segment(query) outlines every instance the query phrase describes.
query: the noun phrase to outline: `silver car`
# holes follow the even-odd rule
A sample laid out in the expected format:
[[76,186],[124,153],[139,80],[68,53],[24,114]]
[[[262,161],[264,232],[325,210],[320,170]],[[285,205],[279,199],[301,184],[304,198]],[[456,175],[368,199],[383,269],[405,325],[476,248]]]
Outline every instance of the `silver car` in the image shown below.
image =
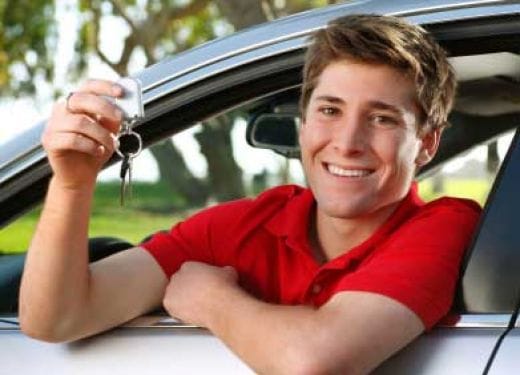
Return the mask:
[[[204,120],[226,112],[239,110],[250,115],[243,149],[265,148],[287,157],[298,158],[296,139],[298,119],[297,107],[303,60],[309,34],[325,25],[332,18],[351,13],[374,13],[398,15],[427,28],[448,51],[458,77],[460,90],[451,120],[454,125],[446,131],[437,157],[418,178],[425,178],[449,162],[479,145],[495,140],[503,134],[513,134],[520,121],[520,3],[516,1],[467,0],[395,1],[364,0],[332,6],[288,17],[217,40],[151,66],[137,75],[143,84],[146,118],[135,127],[148,147]],[[456,297],[450,314],[430,332],[426,333],[377,369],[376,374],[520,374],[520,322],[517,318],[520,307],[520,230],[515,220],[520,220],[520,145],[519,134],[510,137],[508,149],[485,202],[485,209],[464,262]],[[249,368],[207,330],[172,320],[162,312],[138,318],[123,326],[102,334],[70,344],[48,344],[25,337],[17,326],[17,297],[24,255],[1,255],[0,260],[0,373],[44,374],[59,373],[69,374],[216,373],[252,373]],[[39,140],[43,124],[39,124],[0,148],[0,225],[5,228],[43,199],[50,169]],[[125,238],[91,242],[116,251],[126,247]]]

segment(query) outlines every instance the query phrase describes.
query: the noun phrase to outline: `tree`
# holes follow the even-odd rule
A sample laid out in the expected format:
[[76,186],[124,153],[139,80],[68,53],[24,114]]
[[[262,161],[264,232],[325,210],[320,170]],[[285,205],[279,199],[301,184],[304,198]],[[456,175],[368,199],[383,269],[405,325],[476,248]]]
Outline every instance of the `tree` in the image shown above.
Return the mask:
[[[176,0],[78,0],[71,11],[79,15],[79,35],[77,39],[75,56],[69,67],[70,78],[75,81],[84,73],[91,58],[95,56],[121,76],[129,75],[132,61],[138,56],[144,58],[144,66],[152,64],[169,54],[177,53],[218,36],[278,17],[326,4],[324,0],[199,0],[184,1]],[[54,58],[57,46],[57,22],[54,17],[55,3],[50,0],[0,0],[1,23],[2,31],[0,38],[0,89],[3,95],[35,94],[37,79],[53,82]],[[153,146],[151,150],[157,162],[161,180],[169,185],[173,192],[195,205],[203,204],[211,191],[218,200],[231,199],[244,194],[240,166],[230,157],[232,145],[230,135],[234,118],[225,117],[206,122],[197,137],[208,164],[208,179],[204,180],[196,178],[187,167],[180,152],[169,140]],[[102,43],[101,37],[106,34],[107,20],[118,21],[126,26],[127,33],[121,36],[122,51],[116,59],[110,57]],[[220,176],[226,176],[226,184],[222,184]],[[59,86],[55,91],[56,96],[61,94]],[[229,157],[215,157],[215,153]]]
[[0,93],[4,96],[17,96],[35,93],[38,80],[52,81],[54,70],[54,51],[57,40],[57,32],[54,20],[54,3],[47,0],[21,1],[11,0],[0,0]]

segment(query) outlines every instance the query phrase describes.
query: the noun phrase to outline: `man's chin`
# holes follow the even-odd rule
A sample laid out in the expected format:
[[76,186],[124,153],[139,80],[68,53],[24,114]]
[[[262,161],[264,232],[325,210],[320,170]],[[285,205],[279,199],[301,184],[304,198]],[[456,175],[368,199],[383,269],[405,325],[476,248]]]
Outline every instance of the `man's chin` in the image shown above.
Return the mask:
[[354,205],[352,204],[346,205],[330,204],[326,204],[318,208],[322,213],[324,215],[332,218],[349,220],[358,219],[370,214],[371,210],[367,205]]

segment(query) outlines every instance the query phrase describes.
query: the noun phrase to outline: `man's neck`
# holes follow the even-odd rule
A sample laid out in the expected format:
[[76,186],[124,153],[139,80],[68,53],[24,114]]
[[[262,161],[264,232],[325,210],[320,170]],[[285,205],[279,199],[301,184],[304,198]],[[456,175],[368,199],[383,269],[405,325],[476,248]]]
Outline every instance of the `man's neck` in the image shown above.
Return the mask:
[[310,242],[313,249],[314,256],[319,263],[324,263],[341,255],[368,239],[391,215],[399,205],[399,201],[368,215],[352,219],[338,218],[328,216],[317,208],[313,220],[311,220],[311,235]]

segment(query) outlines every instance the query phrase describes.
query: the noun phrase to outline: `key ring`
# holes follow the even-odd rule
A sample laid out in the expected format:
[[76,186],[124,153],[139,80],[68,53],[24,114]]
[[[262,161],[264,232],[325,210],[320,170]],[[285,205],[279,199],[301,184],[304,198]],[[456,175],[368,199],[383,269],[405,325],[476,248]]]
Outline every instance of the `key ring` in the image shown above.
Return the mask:
[[[141,152],[142,148],[142,139],[140,135],[132,130],[130,127],[126,126],[118,135],[114,137],[114,145],[116,153],[122,158],[128,157],[129,158],[133,158],[137,156]],[[120,149],[120,138],[124,136],[132,136],[136,138],[138,147],[136,151],[132,152],[122,152]]]

